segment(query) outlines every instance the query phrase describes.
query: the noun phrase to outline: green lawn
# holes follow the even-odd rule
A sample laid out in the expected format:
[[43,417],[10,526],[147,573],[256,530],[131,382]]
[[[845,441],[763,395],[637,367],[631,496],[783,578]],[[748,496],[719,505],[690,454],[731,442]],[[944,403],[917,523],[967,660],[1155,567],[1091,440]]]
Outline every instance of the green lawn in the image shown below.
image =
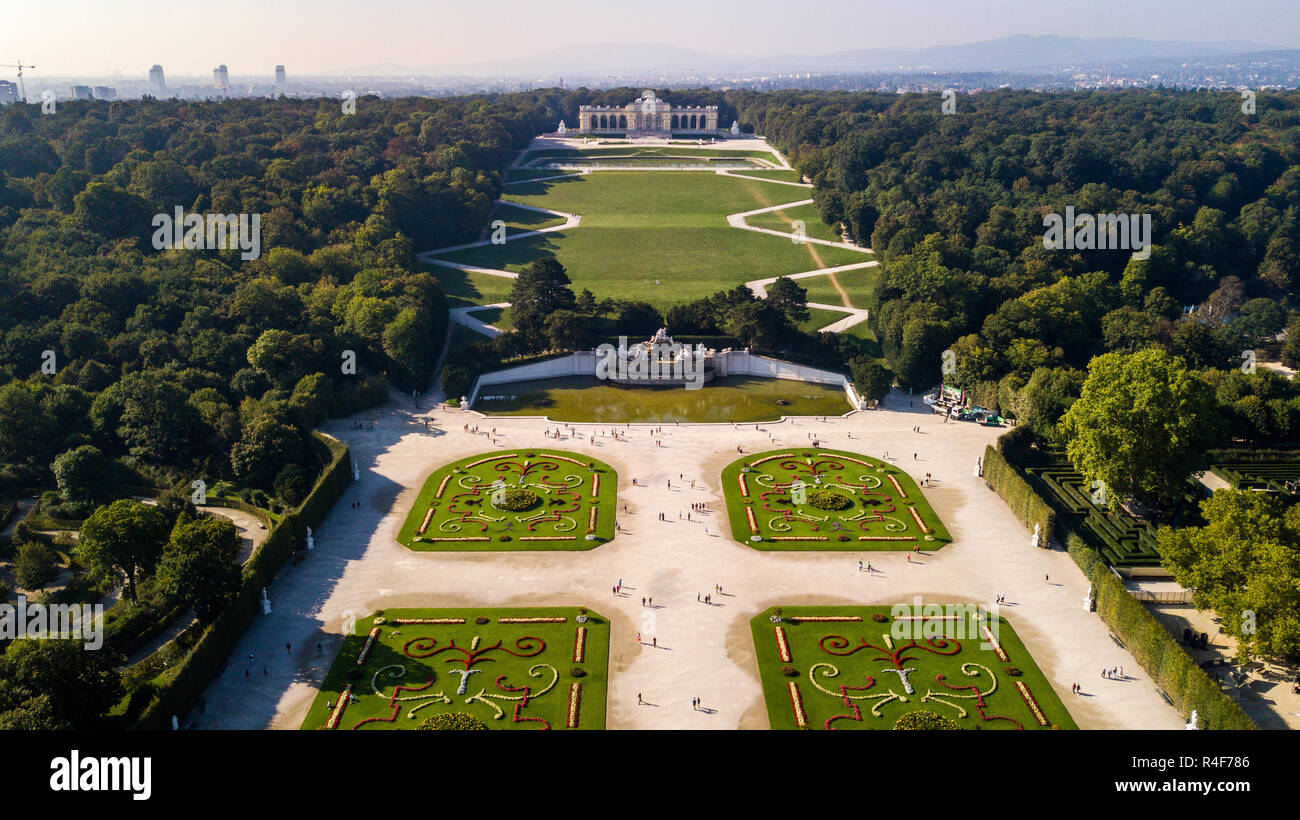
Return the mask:
[[[834,274],[836,280],[849,296],[852,307],[864,308],[868,306],[868,294],[870,285],[880,274],[878,267],[852,270]],[[829,277],[819,276],[797,280],[797,284],[807,290],[807,301],[839,305],[843,303],[843,299],[830,281]],[[861,253],[859,261],[869,261],[874,257]]]
[[[751,170],[735,172],[751,177],[790,182],[802,182],[802,177],[796,170],[776,169]],[[793,201],[811,196],[812,188],[803,188],[804,193],[801,197],[799,189],[791,186],[779,186],[783,189],[796,194],[789,199]]]
[[507,239],[518,232],[531,231],[564,223],[565,218],[504,204],[498,204],[491,217],[491,222],[500,219],[506,223]]
[[[785,209],[746,217],[746,222],[755,227],[786,232],[793,232],[793,221],[802,220],[805,224],[806,236],[829,241],[840,242],[842,238],[834,227],[828,226],[823,222],[815,205],[808,204]],[[801,197],[797,196],[799,189],[788,188],[795,196],[790,196],[790,201],[798,201]],[[871,257],[863,255],[860,261],[867,261]]]
[[[952,541],[948,531],[909,474],[887,462],[850,452],[799,446],[746,455],[723,469],[722,482],[733,538],[758,550],[834,550],[839,551],[937,549]],[[802,492],[795,481],[804,482]],[[838,510],[827,504],[844,505]]]
[[715,380],[696,390],[674,387],[651,387],[618,385],[592,377],[567,377],[493,385],[486,393],[510,398],[479,399],[473,409],[489,415],[514,415],[545,416],[555,421],[604,423],[737,422],[775,421],[783,416],[842,415],[850,410],[843,390],[833,386],[778,379],[751,377],[731,377]]
[[[584,216],[581,225],[573,229],[530,237],[500,246],[487,246],[446,255],[447,260],[483,267],[517,270],[537,258],[553,254],[566,268],[576,291],[587,287],[599,298],[639,299],[660,307],[700,298],[749,280],[863,261],[862,253],[822,246],[797,245],[783,238],[734,229],[727,225],[725,215],[791,201],[788,187],[709,174],[620,172],[612,171],[544,182],[530,182],[509,187],[510,200]],[[823,265],[818,265],[809,249],[814,247]]]
[[[303,723],[302,729],[413,729],[430,716],[449,713],[468,714],[491,729],[604,729],[608,680],[609,620],[590,612],[580,624],[578,608],[384,609],[359,621],[345,640]],[[510,618],[547,618],[547,622],[501,623]],[[431,619],[460,621],[456,623],[404,623],[400,622]],[[340,712],[336,710],[344,691],[351,695]]]
[[809,319],[800,324],[800,329],[806,332],[815,332],[829,324],[845,318],[847,314],[839,312],[815,308],[809,308]]
[[[943,610],[914,612],[910,606],[788,606],[765,610],[750,622],[771,729],[891,729],[901,715],[922,709],[952,720],[962,729],[1077,729],[1062,701],[1005,618],[969,604]],[[781,622],[771,621],[779,608]],[[812,618],[837,618],[833,621],[817,621]]]
[[510,308],[486,308],[470,312],[472,316],[503,331],[512,330],[513,326],[512,312]]
[[[608,465],[580,454],[542,448],[522,448],[503,452],[483,453],[442,466],[427,479],[398,535],[397,541],[417,551],[480,551],[587,550],[613,539],[618,474]],[[508,509],[516,494],[524,501],[518,508]]]
[[443,292],[447,295],[449,307],[454,308],[508,302],[514,279],[494,275],[469,272],[437,265],[423,265],[422,269],[434,276]]

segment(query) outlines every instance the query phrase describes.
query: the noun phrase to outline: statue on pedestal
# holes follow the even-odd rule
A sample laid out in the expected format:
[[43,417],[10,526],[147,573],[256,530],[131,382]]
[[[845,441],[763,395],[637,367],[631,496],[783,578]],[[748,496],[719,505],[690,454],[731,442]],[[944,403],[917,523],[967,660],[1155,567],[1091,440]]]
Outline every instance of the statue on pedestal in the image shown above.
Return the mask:
[[1199,718],[1197,710],[1193,710],[1186,724],[1186,730],[1199,730],[1198,722]]
[[314,539],[312,529],[309,525],[306,529],[306,547],[309,551],[314,549]]
[[1035,523],[1031,541],[1031,546],[1036,547],[1040,547],[1040,524]]
[[268,615],[272,613],[271,603],[268,598],[266,588],[262,587],[262,597],[261,601],[262,611],[264,615]]

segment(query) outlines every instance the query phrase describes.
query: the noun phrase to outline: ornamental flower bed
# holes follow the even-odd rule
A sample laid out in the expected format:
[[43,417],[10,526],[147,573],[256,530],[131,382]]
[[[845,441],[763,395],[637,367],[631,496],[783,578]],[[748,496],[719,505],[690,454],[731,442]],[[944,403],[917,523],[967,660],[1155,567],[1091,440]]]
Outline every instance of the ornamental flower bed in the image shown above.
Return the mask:
[[783,627],[778,626],[773,629],[777,643],[778,653],[781,661],[789,663],[792,659],[784,629]]
[[371,629],[365,642],[361,650],[358,654],[354,662],[356,666],[360,666],[365,663],[376,641],[379,637],[381,632],[381,628],[376,626]]
[[[928,605],[898,611],[889,605],[807,607],[803,613],[787,614],[790,607],[765,609],[751,618],[751,632],[771,728],[779,730],[802,728],[829,730],[892,729],[901,718],[916,711],[930,711],[961,729],[1034,730],[1048,728],[1077,728],[1062,702],[1006,619],[966,604],[951,604],[931,613]],[[1013,668],[999,658],[1013,655],[1018,662]],[[904,627],[894,621],[915,621],[917,625]],[[772,621],[778,612],[785,616],[782,622]],[[989,643],[987,632],[998,639]]]
[[462,624],[466,623],[466,618],[394,618],[391,622],[397,625],[447,624]]
[[577,728],[579,724],[581,697],[582,684],[578,682],[574,682],[570,684],[570,689],[566,727],[571,729]]
[[734,461],[723,470],[722,483],[733,537],[738,540],[758,536],[755,549],[856,551],[868,544],[878,550],[901,550],[924,538],[938,548],[946,544],[951,538],[911,477],[891,465],[857,454],[821,449],[797,453],[777,451]]
[[497,623],[506,624],[548,623],[566,623],[567,617],[503,617],[497,619]]
[[580,626],[576,628],[573,657],[573,663],[581,663],[584,661],[587,630],[585,626]]
[[540,450],[482,454],[451,462],[434,471],[425,482],[397,536],[399,542],[415,550],[589,550],[614,538],[618,475],[606,464],[573,454]]
[[808,728],[807,717],[804,708],[801,694],[797,683],[792,681],[788,683],[788,691],[793,711],[795,722],[798,728],[803,729]]
[[[609,621],[597,613],[575,608],[455,609],[387,609],[383,614],[386,624],[399,628],[381,630],[375,617],[360,620],[356,634],[347,636],[303,723],[303,727],[362,731],[411,729],[462,714],[490,729],[595,729],[604,728],[609,656]],[[572,624],[574,617],[586,611],[586,623]]]
[[333,708],[325,725],[325,729],[333,729],[337,728],[348,705],[351,699],[352,691],[352,686],[348,684],[340,695],[337,703]]
[[417,531],[419,534],[423,535],[427,529],[435,511],[431,506],[426,512]]
[[1041,709],[1029,689],[1029,687],[1020,681],[1015,681],[1015,687],[1035,717],[1040,726],[1047,726],[1048,723]]

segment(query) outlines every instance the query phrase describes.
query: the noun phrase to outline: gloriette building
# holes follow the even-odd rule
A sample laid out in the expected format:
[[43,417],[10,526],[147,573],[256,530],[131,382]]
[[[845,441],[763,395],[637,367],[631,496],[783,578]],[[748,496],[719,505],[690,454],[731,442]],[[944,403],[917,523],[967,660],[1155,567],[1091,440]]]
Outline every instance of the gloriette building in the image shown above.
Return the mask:
[[629,136],[650,136],[669,137],[675,133],[695,134],[716,133],[718,128],[718,106],[675,106],[656,97],[654,91],[646,90],[639,99],[624,106],[580,106],[578,131],[593,134],[625,134]]

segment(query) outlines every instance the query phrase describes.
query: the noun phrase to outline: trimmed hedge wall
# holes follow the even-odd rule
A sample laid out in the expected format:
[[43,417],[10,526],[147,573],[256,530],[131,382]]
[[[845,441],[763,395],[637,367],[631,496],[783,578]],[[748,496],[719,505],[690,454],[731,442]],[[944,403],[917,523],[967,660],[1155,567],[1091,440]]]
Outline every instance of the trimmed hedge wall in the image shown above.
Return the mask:
[[307,526],[318,526],[351,481],[349,451],[344,443],[313,432],[315,444],[327,451],[328,461],[311,492],[297,509],[285,514],[244,566],[242,587],[236,597],[199,637],[188,655],[158,677],[136,689],[127,705],[127,716],[138,714],[134,729],[169,729],[172,715],[184,716],[190,711],[216,676],[247,629],[260,614],[261,589],[270,583],[305,538]]
[[1092,583],[1098,615],[1122,641],[1154,682],[1174,701],[1175,707],[1188,717],[1193,710],[1198,711],[1199,727],[1212,730],[1246,730],[1258,728],[1235,701],[1220,689],[1219,684],[1202,670],[1177,642],[1167,629],[1131,594],[1110,570],[1103,557],[1072,533],[1067,539],[1067,551]]
[[[1220,730],[1247,730],[1258,728],[1235,701],[1221,690],[1217,682],[1204,672],[1142,603],[1135,598],[1112,571],[1101,554],[1070,529],[1062,527],[1061,537],[1071,557],[1091,582],[1098,616],[1123,642],[1152,680],[1173,700],[1175,706],[1186,718],[1196,709],[1201,728]],[[983,465],[985,479],[1003,499],[1022,522],[1040,524],[1046,533],[1055,532],[1056,516],[1050,505],[1036,493],[1016,468],[1009,463],[999,451],[990,446],[986,448]]]
[[1016,516],[1031,532],[1035,524],[1040,525],[1040,543],[1047,545],[1055,533],[1056,525],[1056,513],[1049,503],[1040,497],[1014,467],[993,446],[987,446],[983,460],[983,471],[985,480],[1008,505]]

